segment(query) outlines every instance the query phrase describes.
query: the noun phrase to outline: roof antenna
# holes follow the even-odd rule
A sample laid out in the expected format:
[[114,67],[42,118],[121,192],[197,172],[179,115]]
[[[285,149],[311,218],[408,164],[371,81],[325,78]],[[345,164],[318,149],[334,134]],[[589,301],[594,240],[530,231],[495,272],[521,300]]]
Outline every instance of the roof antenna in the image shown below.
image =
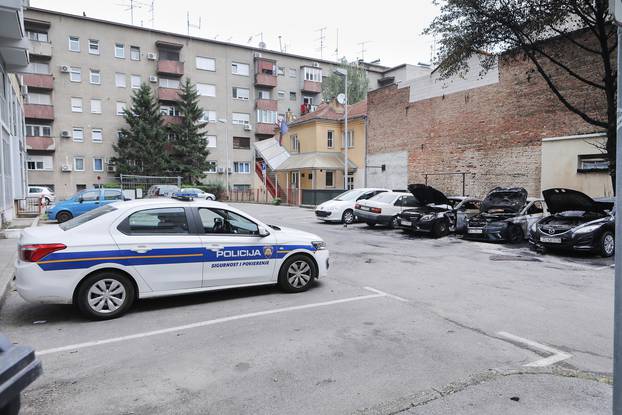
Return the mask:
[[359,42],[358,45],[361,45],[361,58],[360,58],[364,63],[364,55],[367,50],[366,51],[365,46],[366,44],[372,42],[370,41],[361,41],[363,42]]
[[339,61],[339,30],[337,27],[336,32],[336,41],[335,56],[335,60],[338,61]]
[[319,48],[315,49],[320,51],[320,58],[323,58],[323,54],[325,35],[326,27],[324,27],[317,29],[316,32],[320,32],[320,35],[318,39],[315,40],[318,40],[320,44]]
[[190,35],[190,30],[191,28],[195,28],[199,30],[201,29],[201,17],[199,16],[198,20],[198,24],[191,24],[190,19],[189,11],[187,11],[187,33],[189,37]]

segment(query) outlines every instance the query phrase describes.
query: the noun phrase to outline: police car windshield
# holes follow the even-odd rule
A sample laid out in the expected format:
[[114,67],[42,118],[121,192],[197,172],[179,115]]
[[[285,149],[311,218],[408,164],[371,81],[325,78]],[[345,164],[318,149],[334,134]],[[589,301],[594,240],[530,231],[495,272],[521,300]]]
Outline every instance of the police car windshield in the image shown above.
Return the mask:
[[58,225],[64,231],[72,229],[96,218],[113,211],[117,209],[110,205],[104,205],[74,218]]
[[334,198],[334,200],[341,201],[352,201],[357,200],[357,198],[364,192],[360,190],[350,190],[341,194]]

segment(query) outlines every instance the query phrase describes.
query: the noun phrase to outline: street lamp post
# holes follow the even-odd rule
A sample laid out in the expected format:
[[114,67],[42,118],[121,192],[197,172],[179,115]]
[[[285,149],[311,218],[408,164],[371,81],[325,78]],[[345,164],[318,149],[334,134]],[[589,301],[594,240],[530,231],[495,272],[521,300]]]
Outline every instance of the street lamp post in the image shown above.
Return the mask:
[[345,98],[345,111],[344,118],[345,116],[344,127],[345,130],[344,135],[344,190],[348,190],[348,177],[349,173],[348,166],[348,73],[347,69],[337,68],[332,72],[336,75],[344,77],[344,90]]
[[221,118],[217,121],[225,125],[225,140],[224,144],[225,148],[226,164],[224,173],[225,173],[226,196],[228,200],[230,199],[229,186],[229,166],[230,164],[229,159],[228,136],[228,120],[224,118]]

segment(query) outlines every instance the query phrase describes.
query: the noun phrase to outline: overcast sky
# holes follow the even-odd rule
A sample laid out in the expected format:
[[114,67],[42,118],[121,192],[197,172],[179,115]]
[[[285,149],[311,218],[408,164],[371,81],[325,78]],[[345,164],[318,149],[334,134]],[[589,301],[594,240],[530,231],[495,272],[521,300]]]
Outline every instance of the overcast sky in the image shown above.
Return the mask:
[[[187,34],[187,14],[189,10],[191,24],[196,25],[201,17],[201,28],[190,28],[192,35],[247,45],[258,45],[261,32],[268,49],[279,50],[279,34],[287,52],[320,58],[320,28],[325,27],[323,57],[331,60],[336,58],[337,34],[339,30],[339,56],[346,56],[350,61],[362,57],[360,42],[366,42],[364,56],[366,61],[380,59],[382,64],[389,66],[405,63],[430,62],[431,39],[421,35],[422,30],[426,27],[438,11],[431,0],[362,2],[327,0],[276,2],[249,0],[226,1],[215,0],[155,0],[154,28]],[[78,14],[85,12],[87,16],[126,23],[131,23],[129,0],[31,0],[31,6]],[[151,27],[150,0],[135,0],[134,24]]]

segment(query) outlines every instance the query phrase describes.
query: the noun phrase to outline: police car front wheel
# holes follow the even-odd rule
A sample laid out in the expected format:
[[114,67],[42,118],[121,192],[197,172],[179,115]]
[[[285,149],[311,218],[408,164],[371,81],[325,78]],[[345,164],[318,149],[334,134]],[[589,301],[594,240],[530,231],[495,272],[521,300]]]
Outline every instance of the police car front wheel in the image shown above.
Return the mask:
[[316,278],[318,273],[317,267],[313,260],[303,255],[294,255],[286,260],[280,269],[278,283],[280,288],[287,292],[299,292],[306,291],[312,283],[314,278]]
[[107,271],[90,275],[80,286],[76,299],[77,305],[83,314],[92,319],[102,320],[115,318],[120,316],[126,312],[131,306],[134,300],[135,294],[134,286],[128,278],[120,273],[110,272]]

